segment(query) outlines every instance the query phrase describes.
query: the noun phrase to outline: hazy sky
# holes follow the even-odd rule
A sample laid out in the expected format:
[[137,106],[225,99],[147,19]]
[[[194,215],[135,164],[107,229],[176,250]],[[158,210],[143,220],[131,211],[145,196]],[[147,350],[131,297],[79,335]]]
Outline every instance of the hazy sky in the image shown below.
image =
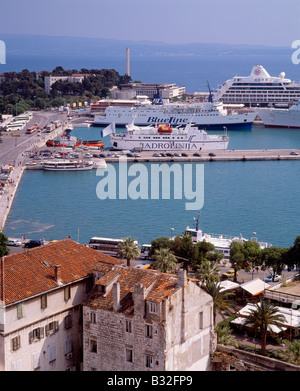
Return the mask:
[[291,46],[291,42],[300,38],[300,0],[49,0],[0,0],[0,39],[2,33],[13,33],[67,36],[90,37],[140,41],[144,40],[171,43],[190,43],[194,42],[213,43],[246,44],[258,44],[274,46]]

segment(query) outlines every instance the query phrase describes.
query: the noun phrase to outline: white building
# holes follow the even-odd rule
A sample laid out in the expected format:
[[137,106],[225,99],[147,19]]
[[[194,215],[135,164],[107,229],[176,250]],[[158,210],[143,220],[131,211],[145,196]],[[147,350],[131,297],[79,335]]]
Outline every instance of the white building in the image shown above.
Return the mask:
[[93,270],[100,261],[107,265],[121,262],[87,247],[76,243],[69,239],[59,241],[8,256],[1,259],[0,288],[0,371],[51,371],[80,370],[82,366],[82,322],[81,303],[93,285],[92,274]]
[[185,87],[176,86],[175,84],[163,83],[132,83],[123,85],[121,90],[114,88],[111,92],[111,98],[116,99],[120,98],[121,99],[131,99],[137,96],[141,95],[145,95],[152,100],[155,95],[159,93],[163,99],[171,99],[176,97],[180,97],[185,94]]
[[50,93],[51,87],[54,83],[61,80],[63,81],[74,82],[74,83],[77,82],[82,83],[85,77],[90,76],[89,74],[73,74],[69,76],[65,76],[55,75],[45,76],[44,80],[45,86],[45,91],[46,93]]

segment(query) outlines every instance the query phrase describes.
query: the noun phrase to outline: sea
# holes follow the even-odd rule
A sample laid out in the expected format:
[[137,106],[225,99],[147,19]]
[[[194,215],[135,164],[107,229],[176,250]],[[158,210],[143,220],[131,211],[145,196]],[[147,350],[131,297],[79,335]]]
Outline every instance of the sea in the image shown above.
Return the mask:
[[[181,171],[184,178],[184,164],[190,165],[192,170],[193,190],[197,188],[196,166],[201,165],[204,178],[199,187],[204,201],[199,209],[188,209],[189,201],[183,188],[181,200],[175,197],[177,183],[171,175],[170,197],[164,199],[161,182],[159,199],[151,199],[150,189],[146,199],[121,198],[117,189],[115,198],[100,199],[98,191],[104,177],[96,170],[81,172],[47,172],[36,170],[29,170],[24,173],[3,232],[10,237],[24,237],[34,239],[56,240],[68,237],[86,245],[93,236],[117,238],[131,237],[138,240],[139,244],[150,243],[154,238],[181,235],[187,226],[193,227],[200,210],[200,227],[207,233],[240,236],[250,239],[254,237],[280,247],[290,247],[300,232],[300,161],[248,161],[238,162],[180,163]],[[207,83],[213,88],[236,75],[249,75],[253,65],[262,64],[270,74],[275,76],[284,71],[289,79],[300,81],[300,65],[293,64],[290,57],[282,55],[250,56],[208,56],[204,55],[195,57],[173,56],[131,57],[131,78],[143,82],[172,83],[186,87],[186,92],[207,91]],[[28,69],[33,71],[50,70],[61,64],[65,69],[98,68],[116,69],[120,74],[125,74],[125,60],[121,57],[104,58],[100,56],[87,58],[69,57],[54,58],[49,56],[32,58],[14,56],[7,59],[4,71]],[[229,131],[229,149],[251,149],[300,148],[300,130],[265,128],[261,125],[254,125],[252,130],[239,130]],[[86,140],[101,138],[101,127],[74,128],[72,135]],[[148,189],[151,188],[151,163],[143,163],[144,173],[148,173]],[[115,175],[119,177],[119,164],[112,164]],[[127,177],[129,185],[136,177]],[[110,142],[104,137],[105,146]],[[217,130],[208,133],[223,133]],[[129,174],[131,164],[127,164]]]

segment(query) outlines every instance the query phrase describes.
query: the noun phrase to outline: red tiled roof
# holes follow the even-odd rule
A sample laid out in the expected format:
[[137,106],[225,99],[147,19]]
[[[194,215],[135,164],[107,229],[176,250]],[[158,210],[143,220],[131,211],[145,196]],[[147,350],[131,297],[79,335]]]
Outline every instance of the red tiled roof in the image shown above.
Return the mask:
[[0,300],[3,300],[6,305],[19,301],[58,287],[58,284],[55,279],[55,265],[61,265],[61,280],[64,285],[86,277],[92,274],[95,267],[100,263],[104,263],[104,269],[109,269],[115,264],[122,264],[122,261],[116,259],[68,239],[64,239],[59,241],[10,255],[5,257],[4,261],[0,262]]
[[146,290],[149,289],[146,299],[152,301],[160,302],[175,293],[179,289],[177,276],[166,275],[153,270],[143,270],[130,267],[115,266],[112,270],[98,280],[90,293],[84,302],[85,305],[111,311],[113,310],[113,288],[108,293],[104,294],[98,291],[98,285],[108,285],[107,276],[111,276],[112,279],[119,275],[117,281],[120,285],[120,307],[119,312],[123,312],[126,315],[133,315],[133,298],[134,286],[137,284],[141,284]]

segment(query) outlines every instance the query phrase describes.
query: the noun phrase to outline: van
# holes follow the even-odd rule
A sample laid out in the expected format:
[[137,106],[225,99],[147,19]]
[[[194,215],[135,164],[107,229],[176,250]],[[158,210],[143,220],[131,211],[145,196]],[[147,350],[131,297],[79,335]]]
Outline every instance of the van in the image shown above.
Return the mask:
[[16,239],[10,239],[9,241],[8,239],[7,245],[9,246],[13,246],[18,247],[22,245],[22,242]]

